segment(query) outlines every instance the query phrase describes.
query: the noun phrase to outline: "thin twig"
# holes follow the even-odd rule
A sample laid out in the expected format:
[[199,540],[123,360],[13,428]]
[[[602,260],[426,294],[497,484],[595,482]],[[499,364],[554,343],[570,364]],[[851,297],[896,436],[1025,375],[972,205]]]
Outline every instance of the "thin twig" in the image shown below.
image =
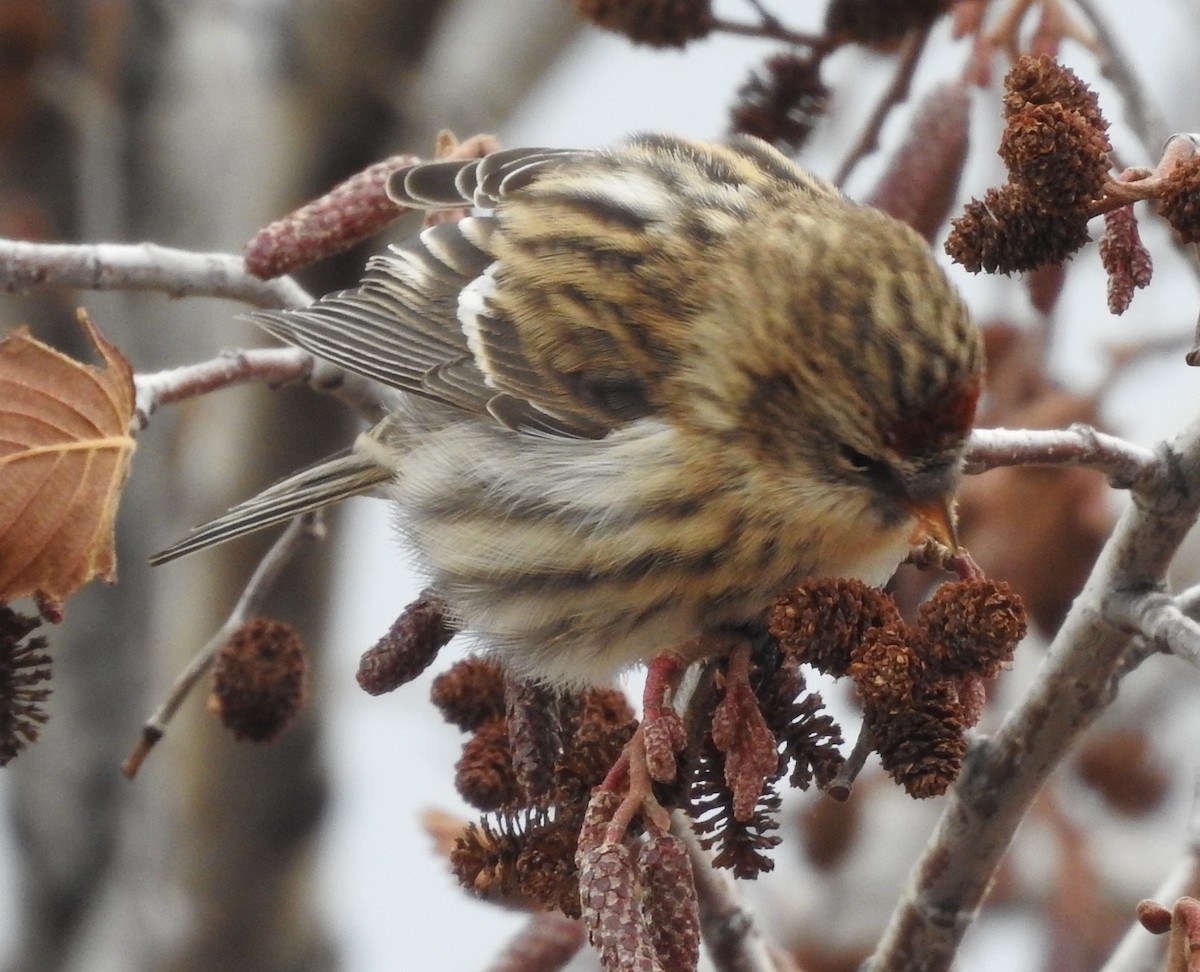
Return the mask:
[[555,972],[564,968],[582,948],[587,938],[582,922],[557,912],[538,911],[531,915],[516,936],[509,940],[489,966],[487,972]]
[[1003,466],[1028,465],[1088,467],[1104,473],[1115,487],[1137,490],[1149,488],[1165,474],[1163,459],[1151,450],[1081,424],[1075,424],[1066,429],[1050,430],[979,429],[972,433],[967,449],[966,470],[970,475]]
[[829,49],[836,45],[827,35],[805,33],[787,29],[776,19],[765,20],[758,24],[751,24],[714,17],[709,22],[713,31],[749,37],[776,40],[793,45],[806,47],[818,51]]
[[1113,84],[1125,102],[1124,119],[1142,144],[1148,158],[1153,158],[1160,151],[1169,131],[1161,113],[1154,104],[1122,47],[1119,38],[1094,0],[1074,0],[1076,6],[1088,20],[1098,42],[1092,49],[1098,60],[1101,74]]
[[52,244],[0,239],[0,289],[10,293],[56,286],[89,290],[156,291],[175,297],[203,296],[233,299],[260,308],[298,308],[311,303],[312,297],[289,276],[264,281],[247,273],[241,256],[218,253],[198,253],[152,244]]
[[283,570],[300,548],[302,541],[320,536],[319,520],[316,513],[307,513],[293,519],[260,562],[226,621],[203,648],[196,654],[176,679],[165,700],[143,725],[140,740],[122,765],[122,774],[131,779],[135,776],[151,750],[165,734],[167,725],[195,686],[211,668],[218,653],[233,633],[257,611]]
[[133,422],[135,432],[144,429],[157,408],[251,380],[264,381],[272,387],[301,383],[331,394],[350,405],[370,421],[377,421],[384,413],[386,404],[381,397],[379,385],[367,379],[352,375],[313,356],[306,350],[288,348],[241,349],[228,350],[207,361],[152,373],[135,375],[135,410]]
[[928,25],[923,28],[910,32],[901,46],[896,72],[855,144],[843,162],[833,180],[836,186],[843,187],[858,163],[877,147],[880,133],[891,111],[907,98],[912,79],[933,26]]
[[826,788],[825,792],[832,798],[841,802],[848,800],[852,793],[853,784],[865,765],[867,759],[874,750],[876,743],[874,735],[867,727],[863,726],[850,753],[846,758],[842,766]]

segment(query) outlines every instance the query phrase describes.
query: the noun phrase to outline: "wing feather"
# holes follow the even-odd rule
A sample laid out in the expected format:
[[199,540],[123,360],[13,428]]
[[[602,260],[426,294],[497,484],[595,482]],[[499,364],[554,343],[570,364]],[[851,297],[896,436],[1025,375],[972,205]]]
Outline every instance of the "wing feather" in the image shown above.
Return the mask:
[[291,475],[191,532],[186,538],[149,558],[153,566],[165,563],[191,553],[290,519],[300,514],[318,509],[354,495],[369,492],[393,478],[394,472],[357,453],[349,452],[331,458]]

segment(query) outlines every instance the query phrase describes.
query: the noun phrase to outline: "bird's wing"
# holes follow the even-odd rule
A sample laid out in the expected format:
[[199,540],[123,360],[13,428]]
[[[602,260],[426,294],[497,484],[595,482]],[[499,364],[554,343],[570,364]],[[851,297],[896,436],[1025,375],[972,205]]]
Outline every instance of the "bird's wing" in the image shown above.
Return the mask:
[[[494,419],[521,432],[577,438],[601,438],[613,427],[571,400],[544,368],[525,355],[513,326],[489,299],[495,260],[489,244],[497,219],[485,213],[431,227],[369,262],[366,275],[357,287],[322,298],[305,309],[254,312],[249,319],[286,343],[297,345],[328,361],[389,386]],[[395,195],[405,205],[428,208],[462,207],[476,202],[494,207],[528,184],[534,173],[587,153],[573,151],[513,150],[470,161],[426,163],[396,172],[392,188],[412,184],[412,195]]]
[[389,177],[387,189],[389,196],[398,204],[413,208],[429,210],[460,208],[470,206],[486,209],[495,208],[503,199],[528,185],[537,174],[559,165],[566,161],[595,156],[596,152],[574,149],[523,148],[497,151],[479,159],[427,162],[399,169]]
[[394,473],[365,455],[348,452],[330,458],[291,475],[191,532],[187,537],[149,558],[152,564],[157,565],[290,519],[300,514],[318,509],[354,495],[369,492],[392,478]]

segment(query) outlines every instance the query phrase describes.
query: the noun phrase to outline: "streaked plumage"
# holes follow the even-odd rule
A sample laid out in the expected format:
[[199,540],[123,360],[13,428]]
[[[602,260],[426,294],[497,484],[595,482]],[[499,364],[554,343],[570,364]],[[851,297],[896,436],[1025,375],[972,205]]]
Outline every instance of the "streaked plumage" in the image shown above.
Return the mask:
[[981,345],[962,304],[916,233],[877,211],[855,205],[757,139],[717,145],[649,134],[607,151],[511,150],[474,161],[426,163],[394,174],[388,190],[399,203],[427,208],[481,207],[489,212],[438,226],[372,260],[361,285],[296,312],[259,312],[251,318],[281,339],[408,394],[395,412],[360,438],[349,455],[286,480],[159,555],[164,561],[341,498],[385,486],[403,533],[460,620],[519,672],[562,682],[598,680],[710,628],[753,620],[780,590],[806,576],[855,576],[882,583],[903,556],[919,518],[943,534],[981,378]]

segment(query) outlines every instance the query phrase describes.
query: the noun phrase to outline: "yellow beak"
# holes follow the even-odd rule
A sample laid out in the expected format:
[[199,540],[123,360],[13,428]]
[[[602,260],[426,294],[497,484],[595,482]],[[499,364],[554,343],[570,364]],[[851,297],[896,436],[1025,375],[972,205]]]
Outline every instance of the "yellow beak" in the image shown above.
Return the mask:
[[929,501],[908,503],[908,508],[919,521],[913,533],[912,542],[917,545],[927,539],[932,539],[956,553],[959,548],[956,531],[952,497],[946,497]]

